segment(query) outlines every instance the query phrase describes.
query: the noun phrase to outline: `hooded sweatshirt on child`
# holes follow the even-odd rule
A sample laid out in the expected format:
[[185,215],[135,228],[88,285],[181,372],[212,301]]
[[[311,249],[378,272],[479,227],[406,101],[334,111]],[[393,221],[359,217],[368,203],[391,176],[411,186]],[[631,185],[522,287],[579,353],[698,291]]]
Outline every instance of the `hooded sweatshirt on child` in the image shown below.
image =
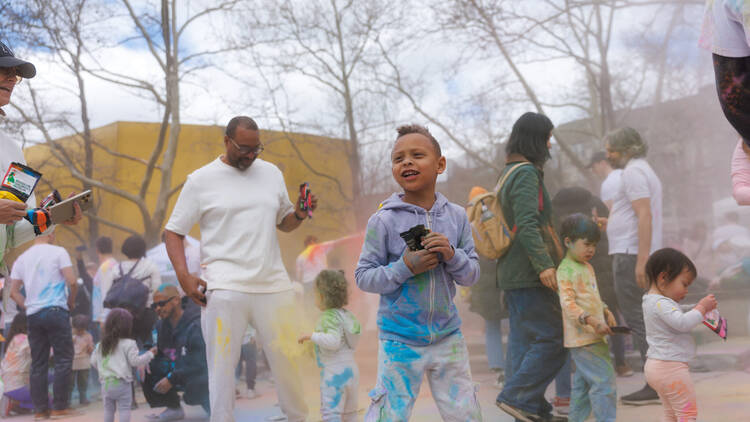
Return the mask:
[[[355,273],[356,283],[363,291],[381,294],[378,318],[381,339],[396,341],[415,346],[424,346],[436,343],[459,330],[461,322],[453,300],[456,290],[455,283],[465,286],[473,285],[479,279],[479,265],[467,216],[464,208],[449,202],[441,193],[436,193],[436,201],[429,211],[403,201],[403,194],[393,194],[369,220],[364,244]],[[441,263],[434,269],[415,276],[402,260],[407,246],[399,234],[421,224],[431,231],[445,235],[456,252],[451,260]]]

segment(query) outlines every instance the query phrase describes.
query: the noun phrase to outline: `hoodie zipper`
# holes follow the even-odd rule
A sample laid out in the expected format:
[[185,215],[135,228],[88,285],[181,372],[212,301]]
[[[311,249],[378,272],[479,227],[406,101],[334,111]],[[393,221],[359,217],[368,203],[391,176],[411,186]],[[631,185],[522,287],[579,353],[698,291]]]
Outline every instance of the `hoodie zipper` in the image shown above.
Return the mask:
[[[434,307],[435,285],[433,277],[433,272],[431,269],[428,273],[428,277],[430,286],[429,301],[428,331],[430,338],[429,343],[432,344],[435,336],[432,330],[432,326],[434,311]],[[432,230],[429,211],[426,211],[426,217],[427,229]]]

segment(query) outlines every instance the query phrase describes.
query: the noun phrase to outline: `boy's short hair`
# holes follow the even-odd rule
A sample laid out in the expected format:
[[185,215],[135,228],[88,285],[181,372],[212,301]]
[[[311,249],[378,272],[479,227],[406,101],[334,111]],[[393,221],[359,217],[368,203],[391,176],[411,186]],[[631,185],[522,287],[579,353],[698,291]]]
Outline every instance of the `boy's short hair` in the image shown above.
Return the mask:
[[72,324],[73,328],[78,329],[85,330],[88,328],[89,324],[89,317],[86,315],[81,314],[74,316],[72,319]]
[[146,245],[145,241],[141,236],[137,235],[132,235],[124,241],[120,251],[128,258],[131,259],[136,259],[145,257],[146,253]]
[[442,156],[441,148],[439,143],[426,127],[418,124],[410,124],[406,125],[398,126],[397,131],[398,135],[397,139],[406,135],[415,133],[420,134],[428,138],[432,144],[439,158]]
[[348,302],[348,284],[346,279],[342,270],[323,270],[315,277],[315,287],[321,297],[322,303],[326,309],[334,309],[344,307]]
[[112,240],[110,237],[102,236],[97,239],[95,243],[97,251],[102,254],[112,254],[113,248]]
[[579,239],[583,239],[592,242],[597,243],[601,238],[601,234],[598,226],[591,217],[585,215],[580,213],[576,213],[565,218],[561,225],[560,232],[560,236],[563,240],[567,238],[573,242]]

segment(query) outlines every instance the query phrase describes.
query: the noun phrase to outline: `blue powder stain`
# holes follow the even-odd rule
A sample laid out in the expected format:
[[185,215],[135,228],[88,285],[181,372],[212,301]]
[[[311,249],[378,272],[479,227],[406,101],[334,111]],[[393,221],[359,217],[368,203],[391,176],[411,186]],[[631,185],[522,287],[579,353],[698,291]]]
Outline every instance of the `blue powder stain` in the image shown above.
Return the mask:
[[342,388],[349,380],[353,378],[353,372],[351,368],[346,368],[342,373],[333,375],[330,379],[325,382],[328,387],[332,387],[335,391],[335,395],[331,398],[330,407],[337,407],[342,397]]
[[459,391],[458,385],[456,384],[452,384],[450,388],[449,393],[450,398],[454,400],[457,399]]

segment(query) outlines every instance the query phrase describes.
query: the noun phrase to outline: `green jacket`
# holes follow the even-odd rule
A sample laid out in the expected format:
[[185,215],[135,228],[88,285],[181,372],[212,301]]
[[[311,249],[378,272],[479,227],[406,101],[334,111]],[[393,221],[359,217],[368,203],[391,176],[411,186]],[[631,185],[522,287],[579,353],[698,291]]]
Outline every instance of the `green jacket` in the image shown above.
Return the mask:
[[[543,183],[543,172],[533,165],[525,165],[516,169],[506,181],[500,193],[500,198],[504,215],[509,228],[516,227],[515,237],[508,251],[498,261],[497,274],[498,286],[505,290],[543,286],[538,275],[547,268],[555,268],[561,257],[562,251],[552,225],[552,214],[550,197]],[[501,175],[502,176],[519,160],[507,164]],[[543,200],[541,210],[539,204],[540,186]]]

